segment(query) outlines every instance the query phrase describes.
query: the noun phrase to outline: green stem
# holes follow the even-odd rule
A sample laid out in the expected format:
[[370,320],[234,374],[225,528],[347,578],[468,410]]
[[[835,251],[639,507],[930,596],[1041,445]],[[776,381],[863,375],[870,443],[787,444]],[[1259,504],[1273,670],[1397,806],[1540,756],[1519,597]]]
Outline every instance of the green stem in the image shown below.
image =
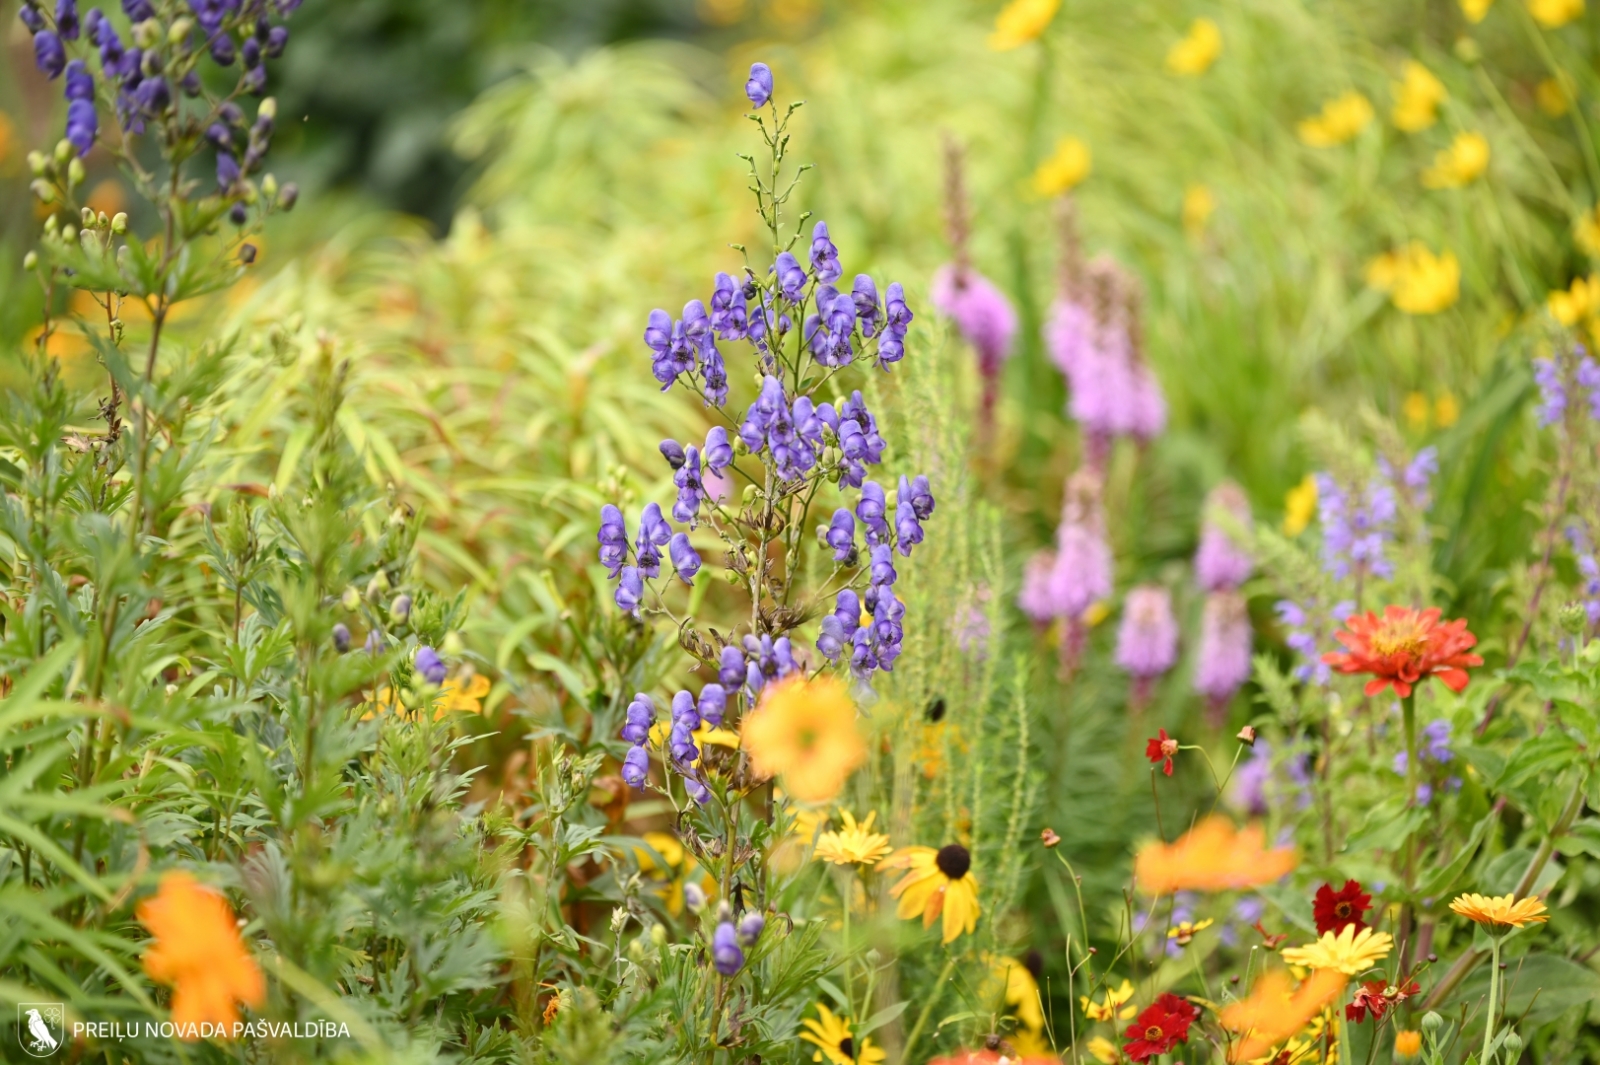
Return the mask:
[[956,958],[952,955],[947,961],[938,978],[906,1041],[901,1057],[902,1063],[912,1061],[911,1054],[934,1008],[941,997],[940,992],[943,986],[950,977],[956,964]]
[[1500,979],[1500,936],[1491,933],[1491,961],[1488,1008],[1485,1023],[1485,1033],[1483,1047],[1479,1065],[1490,1065],[1491,1044],[1494,1032],[1497,1005],[1497,995]]

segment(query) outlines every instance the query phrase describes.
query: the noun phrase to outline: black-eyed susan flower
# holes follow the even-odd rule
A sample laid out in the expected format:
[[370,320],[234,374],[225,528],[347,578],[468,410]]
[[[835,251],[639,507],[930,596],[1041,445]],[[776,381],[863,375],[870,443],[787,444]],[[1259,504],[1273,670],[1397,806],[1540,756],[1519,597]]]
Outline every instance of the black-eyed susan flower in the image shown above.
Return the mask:
[[974,932],[980,911],[977,895],[977,882],[971,871],[971,854],[963,845],[952,843],[936,850],[930,847],[918,846],[901,848],[883,862],[883,868],[903,868],[909,871],[891,890],[891,896],[898,899],[897,917],[910,920],[921,915],[925,929],[942,918],[942,942],[948,944],[964,933]]
[[1363,927],[1358,932],[1356,924],[1347,924],[1341,931],[1324,933],[1316,942],[1300,947],[1285,948],[1281,953],[1285,962],[1316,970],[1334,970],[1346,976],[1354,976],[1369,969],[1389,954],[1394,942],[1390,934]]
[[872,1043],[870,1037],[864,1037],[857,1047],[849,1019],[835,1014],[825,1004],[817,1003],[818,1018],[806,1018],[802,1023],[805,1030],[799,1038],[818,1047],[811,1058],[815,1062],[825,1062],[829,1065],[878,1065],[886,1060],[886,1052]]
[[1521,928],[1528,924],[1545,923],[1548,919],[1546,907],[1540,899],[1533,897],[1517,900],[1513,894],[1493,898],[1470,892],[1456,898],[1449,906],[1452,911],[1482,926],[1492,934],[1501,934],[1513,928]]
[[[1025,1031],[1042,1032],[1045,1021],[1039,987],[1034,972],[1022,961],[1011,957],[985,954],[983,960],[990,970],[990,980],[979,997],[988,1003],[1000,998]],[[1018,1046],[1019,1053],[1028,1053]],[[1014,1047],[1018,1040],[1012,1039]]]
[[866,760],[867,746],[858,729],[856,708],[842,680],[828,675],[809,681],[800,673],[765,688],[756,710],[744,718],[741,730],[742,745],[749,755],[752,771],[762,778],[780,777],[786,793],[802,803],[827,803],[837,796],[851,774]]
[[1080,1003],[1088,1019],[1092,1021],[1108,1022],[1120,1019],[1129,1019],[1137,1014],[1137,1008],[1128,1004],[1134,996],[1135,990],[1130,981],[1124,979],[1118,988],[1112,988],[1108,985],[1098,1000],[1085,996],[1080,996]]
[[840,811],[843,826],[839,830],[825,832],[816,837],[814,855],[819,860],[840,865],[872,865],[891,853],[889,836],[871,831],[877,811],[869,812],[865,819],[858,823],[850,811]]

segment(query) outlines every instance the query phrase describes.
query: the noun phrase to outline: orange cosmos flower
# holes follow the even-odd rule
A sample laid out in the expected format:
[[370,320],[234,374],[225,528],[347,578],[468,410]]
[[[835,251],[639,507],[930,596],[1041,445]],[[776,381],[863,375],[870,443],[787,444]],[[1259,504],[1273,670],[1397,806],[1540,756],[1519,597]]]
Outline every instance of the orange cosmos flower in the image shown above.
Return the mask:
[[1517,900],[1513,894],[1497,897],[1488,897],[1470,892],[1456,898],[1449,906],[1452,911],[1488,928],[1491,933],[1502,933],[1510,928],[1546,922],[1548,918],[1546,907],[1540,899],[1533,897]]
[[1464,618],[1441,624],[1439,608],[1418,609],[1393,605],[1387,606],[1381,619],[1371,612],[1346,619],[1346,629],[1335,636],[1349,650],[1324,654],[1321,661],[1346,674],[1372,673],[1373,677],[1365,686],[1365,694],[1372,697],[1390,685],[1401,698],[1411,695],[1414,686],[1430,676],[1436,676],[1455,693],[1463,690],[1470,680],[1465,668],[1484,664],[1481,657],[1467,652],[1477,643]]
[[1173,844],[1151,843],[1142,847],[1136,858],[1135,878],[1140,890],[1152,895],[1168,894],[1180,890],[1219,891],[1243,888],[1275,881],[1295,868],[1298,858],[1294,848],[1265,849],[1263,828],[1256,824],[1236,832],[1228,819],[1212,815]]
[[1220,1012],[1220,1021],[1224,1028],[1245,1037],[1230,1050],[1227,1060],[1231,1063],[1250,1061],[1263,1056],[1270,1048],[1295,1036],[1330,1003],[1341,995],[1348,979],[1341,973],[1332,969],[1315,971],[1298,989],[1294,989],[1289,975],[1281,970],[1269,970],[1258,979],[1247,999],[1229,1005]]
[[753,772],[762,779],[781,775],[786,793],[803,803],[826,803],[838,796],[850,774],[867,759],[867,746],[857,727],[857,710],[842,681],[829,675],[810,681],[799,674],[766,687],[755,710],[744,718],[741,730],[742,748],[749,754]]
[[237,1001],[259,1008],[265,1001],[265,983],[260,971],[241,938],[233,910],[222,895],[198,883],[186,872],[171,872],[162,877],[157,895],[137,906],[137,917],[155,938],[143,955],[143,966],[153,980],[173,987],[172,1020],[178,1026],[207,1023],[229,1027],[238,1019]]

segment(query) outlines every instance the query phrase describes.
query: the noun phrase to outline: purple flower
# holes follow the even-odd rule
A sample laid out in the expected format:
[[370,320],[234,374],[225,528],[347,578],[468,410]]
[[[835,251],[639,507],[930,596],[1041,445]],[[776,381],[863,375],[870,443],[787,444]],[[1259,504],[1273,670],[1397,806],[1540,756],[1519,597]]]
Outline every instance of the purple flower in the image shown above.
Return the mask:
[[85,156],[91,149],[98,135],[98,117],[96,109],[92,101],[88,99],[72,99],[68,106],[65,137],[75,148],[79,157]]
[[742,686],[745,676],[745,659],[742,651],[738,646],[728,645],[721,650],[718,679],[724,689],[735,692]]
[[[154,8],[150,0],[122,0],[122,8],[124,12],[132,22],[137,23],[155,17]],[[191,8],[197,5],[191,4]]]
[[351,634],[349,628],[341,622],[334,625],[331,632],[333,642],[337,651],[341,654],[348,651],[351,645]]
[[1590,410],[1590,416],[1593,420],[1600,421],[1600,364],[1591,357],[1584,355],[1578,365],[1575,376],[1576,382],[1581,388],[1587,390]]
[[627,530],[624,517],[618,507],[608,503],[602,506],[600,527],[597,536],[600,545],[599,560],[608,570],[611,578],[617,578],[619,568],[625,563],[628,551]]
[[1115,659],[1117,664],[1136,679],[1156,678],[1176,664],[1178,647],[1178,626],[1173,614],[1170,591],[1160,585],[1141,585],[1130,590],[1125,601],[1123,616],[1119,630]]
[[881,314],[876,286],[870,275],[860,274],[855,276],[851,295],[856,317],[860,323],[863,336],[869,339],[875,335],[876,324]]
[[683,780],[686,793],[697,805],[705,805],[710,801],[711,793],[702,781],[693,775],[685,774]]
[[680,532],[673,535],[669,543],[669,555],[679,578],[687,584],[693,584],[693,579],[702,566],[701,558],[691,545],[687,533]]
[[1055,567],[1055,553],[1050,550],[1042,550],[1031,556],[1025,565],[1017,602],[1020,609],[1031,619],[1041,625],[1047,624],[1059,615],[1053,595],[1051,578]]
[[216,177],[219,188],[226,190],[230,189],[239,181],[241,174],[238,162],[230,152],[218,152],[216,159]]
[[1112,560],[1099,499],[1099,480],[1091,471],[1081,470],[1069,480],[1051,568],[1042,597],[1029,596],[1035,604],[1045,603],[1048,607],[1047,617],[1078,619],[1096,602],[1109,597],[1112,590]]
[[1253,560],[1250,554],[1240,543],[1241,539],[1247,540],[1253,527],[1248,499],[1240,487],[1230,482],[1225,482],[1211,491],[1206,503],[1204,521],[1194,565],[1197,582],[1205,591],[1222,591],[1238,589],[1253,571]]
[[764,63],[758,62],[751,65],[748,79],[745,85],[745,92],[752,105],[758,109],[766,104],[772,96],[774,89],[773,75],[769,66]]
[[728,274],[721,272],[715,275],[710,316],[712,328],[721,339],[730,341],[744,338],[747,331],[747,302],[740,284]]
[[767,434],[790,416],[781,381],[769,374],[764,377],[762,387],[756,400],[747,411],[745,419],[739,429],[739,435],[751,452],[759,453],[767,444]]
[[1533,361],[1535,381],[1540,389],[1539,424],[1545,428],[1563,420],[1567,404],[1567,397],[1560,367],[1553,358],[1538,358]]
[[656,708],[652,699],[644,693],[636,693],[633,699],[626,708],[626,720],[620,734],[621,738],[633,744],[644,744],[648,739],[650,730],[655,720]]
[[46,28],[46,23],[43,15],[34,4],[33,0],[24,0],[19,10],[19,17],[24,24],[31,33],[36,33]]
[[66,54],[61,38],[52,30],[42,30],[34,35],[33,42],[37,68],[51,79],[60,76],[66,64]]
[[733,452],[725,427],[715,426],[709,430],[703,451],[706,468],[714,473],[726,468],[733,462]]
[[799,265],[798,261],[792,253],[785,251],[778,255],[775,262],[774,269],[782,296],[791,303],[799,303],[804,293],[808,280],[806,271]]
[[676,470],[673,480],[679,491],[673,510],[673,517],[676,521],[694,526],[703,494],[703,485],[701,479],[700,451],[693,445],[689,445],[684,454],[684,461]]
[[739,944],[737,931],[732,921],[723,921],[717,927],[713,935],[712,946],[712,959],[716,971],[725,977],[735,976],[744,964],[744,954]]
[[683,766],[691,765],[700,758],[700,752],[694,741],[693,733],[697,725],[691,725],[687,721],[675,718],[671,727],[667,746],[673,760]]
[[684,465],[686,458],[683,447],[675,441],[670,439],[663,439],[658,446],[658,449],[673,470],[678,470]]
[[[899,479],[896,506],[896,521],[895,525],[898,549],[903,556],[909,557],[913,546],[923,542],[923,530],[919,521],[920,516],[912,498],[913,490],[907,478],[903,474]],[[927,500],[931,511],[931,494]]]
[[621,776],[628,785],[635,788],[641,788],[647,779],[649,768],[648,752],[644,746],[640,745],[631,748],[625,757],[621,769]]
[[764,917],[759,913],[753,911],[748,913],[738,922],[738,937],[741,944],[746,947],[753,946],[759,939],[764,929],[765,923]]
[[830,284],[835,281],[842,275],[842,268],[839,261],[837,248],[831,241],[826,222],[819,220],[814,226],[810,248],[810,259],[813,271],[819,281]]
[[882,487],[873,481],[866,481],[861,487],[861,496],[856,508],[856,515],[866,528],[864,534],[868,545],[874,545],[887,542],[891,533],[885,516],[887,508],[886,496]]
[[1044,339],[1051,358],[1071,386],[1075,389],[1086,367],[1095,356],[1095,323],[1092,313],[1080,303],[1070,300],[1063,300],[1056,303],[1044,328]]
[[834,513],[825,535],[826,544],[834,550],[834,560],[840,562],[848,562],[856,552],[854,535],[855,529],[855,520],[851,512],[845,508],[839,508]]
[[434,649],[430,646],[425,645],[418,648],[414,660],[416,670],[431,684],[441,684],[447,674],[447,668]]
[[614,595],[614,600],[617,607],[625,612],[637,615],[638,608],[643,596],[643,582],[638,568],[634,566],[624,566],[620,571],[619,585]]
[[698,705],[698,715],[705,723],[714,727],[722,725],[726,709],[726,691],[721,683],[708,683],[702,688]]
[[998,374],[1000,365],[1010,356],[1017,329],[1016,314],[1009,301],[990,281],[974,271],[945,266],[934,274],[930,298],[935,308],[953,320],[962,335],[978,354],[980,370],[987,378]]
[[660,554],[659,548],[668,544],[672,536],[672,529],[662,516],[658,503],[652,502],[646,504],[641,515],[639,531],[635,544],[636,558],[639,572],[645,577],[654,578],[659,575]]
[[671,717],[674,724],[682,723],[691,731],[699,728],[700,724],[695,697],[688,690],[680,690],[674,694],[671,709]]
[[1195,690],[1208,698],[1214,708],[1219,709],[1225,705],[1250,676],[1253,634],[1244,598],[1236,592],[1211,592],[1205,600],[1194,681]]
[[80,26],[76,0],[58,0],[56,10],[56,28],[63,40],[77,40],[80,35]]
[[893,554],[890,545],[886,543],[879,543],[870,548],[870,583],[874,586],[890,586],[896,582],[898,575],[892,563]]
[[930,482],[925,475],[918,475],[910,480],[909,493],[905,478],[901,478],[900,499],[907,500],[918,520],[929,520],[935,509],[935,500],[931,492]]

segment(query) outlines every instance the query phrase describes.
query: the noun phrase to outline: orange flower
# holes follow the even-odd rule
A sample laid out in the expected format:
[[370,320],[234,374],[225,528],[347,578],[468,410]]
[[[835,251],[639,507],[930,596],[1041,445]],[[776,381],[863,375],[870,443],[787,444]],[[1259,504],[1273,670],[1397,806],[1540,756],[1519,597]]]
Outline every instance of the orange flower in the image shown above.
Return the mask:
[[1549,919],[1544,903],[1535,896],[1517,900],[1513,894],[1497,897],[1488,897],[1472,892],[1458,897],[1449,904],[1452,911],[1488,928],[1491,934],[1501,933],[1510,928],[1521,928],[1525,925],[1543,923]]
[[1281,970],[1269,970],[1257,980],[1248,998],[1225,1007],[1220,1014],[1221,1025],[1226,1029],[1245,1037],[1230,1050],[1227,1060],[1231,1063],[1261,1058],[1270,1048],[1295,1036],[1330,1003],[1341,995],[1348,979],[1336,970],[1317,970],[1297,989],[1293,989],[1289,975]]
[[1371,612],[1346,619],[1346,629],[1335,636],[1349,650],[1323,654],[1322,661],[1345,674],[1372,673],[1374,678],[1365,684],[1365,695],[1374,696],[1390,685],[1401,698],[1411,695],[1414,686],[1429,676],[1436,676],[1454,692],[1461,692],[1470,680],[1464,668],[1483,665],[1482,657],[1467,653],[1477,642],[1464,619],[1439,624],[1441,612],[1437,607],[1424,610],[1393,605],[1387,606],[1381,619]]
[[143,955],[143,966],[153,980],[173,987],[172,1021],[180,1026],[208,1023],[228,1027],[238,1020],[237,1001],[259,1008],[265,1001],[264,978],[241,938],[233,910],[222,895],[198,883],[186,872],[174,872],[163,875],[157,895],[137,906],[137,917],[151,932],[155,940]]
[[827,803],[838,795],[850,775],[867,759],[867,746],[857,727],[857,710],[843,682],[832,676],[823,676],[809,682],[799,674],[765,688],[755,711],[744,718],[741,729],[742,746],[749,755],[753,772],[762,779],[781,775],[786,793],[803,803]]
[[1151,843],[1142,847],[1136,858],[1135,880],[1141,890],[1152,895],[1168,894],[1179,890],[1224,891],[1272,882],[1292,871],[1298,862],[1294,848],[1264,849],[1264,830],[1257,824],[1236,832],[1228,819],[1212,815],[1173,844]]

